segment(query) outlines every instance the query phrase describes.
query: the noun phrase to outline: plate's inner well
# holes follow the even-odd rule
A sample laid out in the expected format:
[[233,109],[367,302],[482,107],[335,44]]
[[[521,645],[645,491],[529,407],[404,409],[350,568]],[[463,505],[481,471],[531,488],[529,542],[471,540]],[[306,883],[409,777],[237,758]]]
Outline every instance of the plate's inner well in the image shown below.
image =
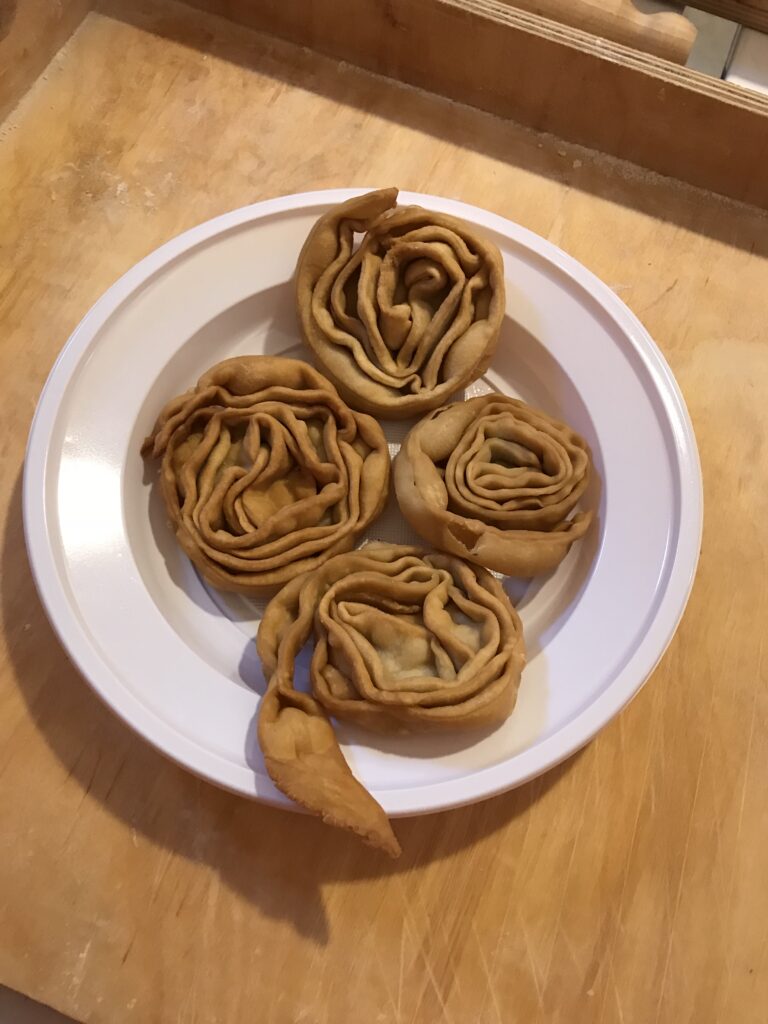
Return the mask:
[[[534,580],[506,579],[505,584],[523,619],[528,660],[515,710],[505,724],[488,736],[474,734],[382,737],[344,723],[337,723],[337,731],[349,761],[366,780],[381,762],[378,754],[390,754],[377,786],[410,786],[421,782],[438,767],[424,762],[438,760],[441,780],[494,764],[531,745],[547,727],[551,693],[543,648],[564,623],[588,580],[600,540],[601,516],[583,542],[577,543],[555,573]],[[150,468],[145,474],[152,538],[139,534],[131,545],[161,612],[166,615],[184,643],[198,652],[225,686],[240,686],[261,693],[266,685],[252,645],[266,601],[220,591],[203,581],[177,546],[167,519],[159,489],[151,486],[154,474]],[[508,316],[492,370],[455,398],[472,397],[495,390],[518,397],[563,419],[584,435],[595,451],[595,474],[584,502],[600,504],[600,450],[590,420],[574,386],[533,337]],[[311,353],[298,339],[293,317],[291,285],[289,281],[229,310],[178,350],[173,361],[194,369],[185,383],[190,384],[213,362],[231,355],[265,352],[314,362]],[[362,539],[425,545],[400,515],[392,486],[385,511]],[[232,657],[237,645],[216,649],[199,631],[197,611],[201,608],[226,622],[242,648],[235,663]],[[392,458],[415,420],[382,421]],[[193,618],[184,617],[185,601],[168,601],[168,586],[181,590],[196,612]],[[578,708],[578,686],[559,698],[562,711]],[[308,688],[308,656],[302,659],[299,687]],[[162,555],[165,567],[152,566],[155,550]],[[257,747],[248,753],[256,768],[260,767]]]
[[[115,709],[168,753],[207,776],[243,792],[281,802],[263,770],[253,728],[263,685],[253,641],[263,605],[205,587],[173,539],[154,480],[156,465],[144,465],[138,450],[162,407],[217,361],[244,352],[310,357],[299,340],[291,281],[297,253],[317,215],[342,196],[336,193],[239,210],[168,245],[114,286],[83,324],[53,375],[62,384],[59,396],[50,387],[41,405],[55,409],[46,428],[44,535],[71,623],[59,627],[88,676]],[[625,308],[575,262],[512,224],[474,211],[504,255],[508,313],[490,371],[467,391],[468,397],[494,389],[520,398],[569,423],[592,447],[595,473],[582,503],[597,509],[595,524],[552,575],[531,581],[506,580],[523,618],[528,656],[516,709],[504,726],[484,736],[381,738],[340,725],[339,734],[353,769],[389,813],[406,813],[448,805],[515,784],[552,764],[598,728],[637,689],[667,641],[648,637],[666,595],[680,537],[683,427],[674,421],[673,401],[653,346]],[[386,511],[369,532],[369,538],[419,543],[398,514],[393,493]],[[467,218],[473,212],[445,199],[402,197]],[[384,424],[393,456],[411,424]],[[683,602],[677,596],[666,628],[670,633]]]

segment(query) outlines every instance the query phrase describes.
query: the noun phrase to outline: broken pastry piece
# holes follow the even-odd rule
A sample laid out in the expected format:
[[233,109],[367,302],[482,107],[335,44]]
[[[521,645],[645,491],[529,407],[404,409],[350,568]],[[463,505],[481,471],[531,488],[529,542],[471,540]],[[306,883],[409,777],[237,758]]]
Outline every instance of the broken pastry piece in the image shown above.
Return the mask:
[[[325,213],[312,228],[299,257],[296,275],[297,306],[304,338],[344,398],[354,407],[384,418],[398,419],[418,415],[435,408],[486,370],[496,345],[506,306],[502,257],[496,245],[479,231],[456,218],[414,206],[396,206],[398,190],[390,187],[353,198]],[[363,235],[356,249],[356,236]]]
[[499,394],[490,394],[441,408],[424,418],[410,431],[394,463],[395,485],[400,510],[416,531],[436,547],[508,576],[530,577],[550,571],[564,558],[573,542],[586,534],[592,519],[592,511],[573,512],[589,482],[592,458],[586,441],[571,428],[522,402]]
[[245,356],[225,360],[206,372],[192,389],[168,403],[143,446],[143,455],[161,459],[160,481],[167,511],[181,547],[208,582],[223,590],[253,593],[270,590],[354,547],[360,535],[381,512],[388,493],[390,462],[387,444],[378,422],[348,408],[327,379],[303,361],[279,357]]
[[[521,621],[499,581],[487,571],[445,554],[429,553],[407,546],[372,543],[357,551],[333,557],[317,570],[291,581],[270,602],[258,630],[257,645],[268,687],[259,709],[258,734],[267,769],[277,788],[328,823],[351,830],[373,845],[396,857],[401,850],[383,809],[351,773],[339,747],[330,718],[353,722],[366,729],[386,733],[469,730],[496,725],[507,719],[515,704],[525,657]],[[311,695],[295,688],[295,660],[314,630],[314,651],[311,662]]]

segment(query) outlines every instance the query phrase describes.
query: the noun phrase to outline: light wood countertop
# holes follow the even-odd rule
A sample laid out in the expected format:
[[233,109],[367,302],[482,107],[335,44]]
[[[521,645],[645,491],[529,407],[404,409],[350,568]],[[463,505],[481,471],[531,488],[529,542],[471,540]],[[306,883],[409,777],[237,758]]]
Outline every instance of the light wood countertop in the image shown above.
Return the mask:
[[[138,3],[130,22],[92,12],[0,132],[0,297],[2,625],[0,640],[0,980],[83,1021],[300,1024],[498,1024],[510,1022],[763,1024],[768,1003],[768,664],[764,649],[768,531],[768,216],[650,174],[174,5]],[[699,574],[685,618],[664,660],[638,698],[580,755],[526,787],[476,806],[397,824],[404,857],[393,864],[310,818],[266,808],[217,790],[176,768],[130,732],[100,702],[67,661],[39,605],[24,553],[20,493],[25,440],[40,388],[70,330],[113,279],[170,236],[213,215],[260,198],[313,188],[389,184],[461,198],[518,221],[566,249],[606,281],[644,322],[664,351],[686,396],[699,440],[705,483],[705,534]]]

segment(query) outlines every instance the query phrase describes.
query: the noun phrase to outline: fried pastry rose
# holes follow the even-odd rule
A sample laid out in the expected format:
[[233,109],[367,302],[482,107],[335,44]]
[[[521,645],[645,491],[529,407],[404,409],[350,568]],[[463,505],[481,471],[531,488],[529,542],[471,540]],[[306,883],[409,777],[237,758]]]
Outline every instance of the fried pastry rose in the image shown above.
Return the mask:
[[[297,305],[304,337],[344,398],[354,406],[380,417],[396,419],[413,416],[434,408],[485,371],[495,348],[505,309],[502,255],[493,242],[460,220],[416,206],[396,207],[398,191],[391,187],[350,199],[321,217],[310,232],[299,257],[296,278]],[[355,249],[355,236],[362,234],[362,241]]]
[[584,439],[569,427],[520,401],[496,393],[442,407],[420,421],[409,433],[395,461],[395,486],[400,509],[413,528],[434,546],[506,575],[528,577],[550,571],[564,558],[573,542],[585,534],[593,517],[591,510],[571,514],[589,483],[592,456]]
[[[270,601],[260,626],[256,643],[269,687],[260,705],[258,735],[268,772],[279,790],[329,823],[351,830],[395,857],[401,850],[384,811],[352,774],[342,754],[329,717],[349,721],[370,730],[387,733],[468,730],[502,723],[514,708],[525,655],[520,619],[500,583],[487,571],[450,556],[398,545],[372,543],[357,551],[332,558],[315,571],[293,580]],[[295,660],[314,630],[314,651],[311,662],[311,694],[295,688]]]
[[192,389],[167,404],[141,451],[161,460],[160,480],[166,507],[180,545],[207,581],[224,590],[253,593],[274,588],[322,564],[335,554],[352,549],[363,531],[379,514],[387,497],[390,469],[388,448],[380,426],[371,417],[349,410],[329,381],[305,362],[280,357],[246,356],[225,360],[206,372]]

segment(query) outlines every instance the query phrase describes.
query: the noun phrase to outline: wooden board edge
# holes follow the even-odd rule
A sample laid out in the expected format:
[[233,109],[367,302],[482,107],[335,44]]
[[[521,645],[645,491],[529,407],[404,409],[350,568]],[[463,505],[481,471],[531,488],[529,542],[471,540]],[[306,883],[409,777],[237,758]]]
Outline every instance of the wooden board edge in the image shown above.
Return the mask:
[[192,6],[356,65],[600,151],[703,188],[768,209],[768,178],[761,169],[768,165],[768,98],[669,62],[510,7],[496,0],[259,0],[187,0]]
[[0,121],[5,119],[58,51],[77,28],[92,6],[92,0],[58,0],[57,4],[46,0],[18,0],[2,7],[0,22]]
[[689,68],[661,59],[652,55],[541,17],[511,8],[499,0],[432,0],[475,11],[479,15],[580,50],[585,53],[656,76],[662,82],[678,84],[692,90],[747,109],[753,109],[768,115],[768,96],[748,90]]
[[768,8],[761,8],[754,6],[747,0],[695,0],[690,6],[719,16],[749,28],[753,28],[759,31],[768,32]]

